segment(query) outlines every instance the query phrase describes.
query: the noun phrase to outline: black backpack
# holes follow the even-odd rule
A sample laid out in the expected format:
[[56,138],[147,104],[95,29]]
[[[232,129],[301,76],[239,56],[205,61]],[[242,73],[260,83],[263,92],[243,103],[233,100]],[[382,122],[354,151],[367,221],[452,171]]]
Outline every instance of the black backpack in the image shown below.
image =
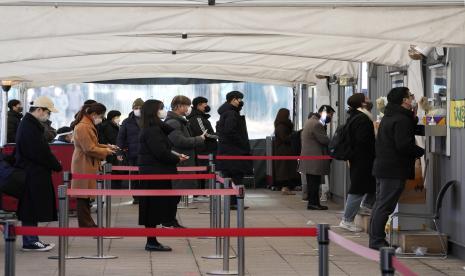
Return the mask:
[[345,160],[343,161],[349,160],[352,154],[352,144],[350,134],[349,132],[351,123],[359,116],[364,114],[359,114],[352,118],[345,124],[338,126],[336,130],[334,135],[331,140],[328,147],[329,149],[329,155],[333,158],[337,160]]

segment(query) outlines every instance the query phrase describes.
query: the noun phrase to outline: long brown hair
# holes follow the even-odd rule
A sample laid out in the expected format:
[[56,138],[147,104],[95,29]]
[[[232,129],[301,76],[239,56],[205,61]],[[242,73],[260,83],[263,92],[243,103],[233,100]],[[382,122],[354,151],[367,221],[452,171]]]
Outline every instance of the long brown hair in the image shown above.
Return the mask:
[[274,124],[275,128],[278,124],[283,123],[287,124],[291,123],[291,120],[289,118],[290,114],[290,110],[286,108],[280,108],[278,112],[275,119]]
[[158,112],[162,109],[164,108],[164,103],[158,100],[146,100],[142,106],[141,112],[141,116],[142,128],[147,128],[154,125],[160,125],[162,121],[161,120],[158,116]]
[[70,126],[73,130],[77,124],[82,120],[85,115],[89,115],[93,113],[95,113],[99,115],[101,115],[105,114],[106,110],[106,108],[103,104],[99,103],[94,103],[90,104],[84,104],[81,109],[76,115],[75,119],[71,124]]

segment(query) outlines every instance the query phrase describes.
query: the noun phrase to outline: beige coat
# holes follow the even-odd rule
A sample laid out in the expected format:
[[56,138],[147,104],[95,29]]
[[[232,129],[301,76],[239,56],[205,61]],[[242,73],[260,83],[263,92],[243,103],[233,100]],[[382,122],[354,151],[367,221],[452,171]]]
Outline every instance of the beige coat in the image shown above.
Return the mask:
[[[310,119],[307,120],[304,126],[301,136],[302,145],[301,152],[301,156],[315,156],[328,155],[328,147],[330,140],[324,127],[320,122],[317,116],[313,115]],[[321,175],[328,175],[330,172],[330,160],[299,160],[299,166],[298,171],[304,174]]]
[[[71,171],[74,174],[95,174],[99,171],[100,163],[103,159],[104,161],[108,154],[106,148],[109,147],[98,143],[97,131],[90,117],[84,116],[82,120],[76,125],[73,133],[74,139],[74,150],[72,158]],[[72,180],[71,185],[73,189],[96,189],[96,180]],[[89,198],[86,196],[76,196],[83,198]]]

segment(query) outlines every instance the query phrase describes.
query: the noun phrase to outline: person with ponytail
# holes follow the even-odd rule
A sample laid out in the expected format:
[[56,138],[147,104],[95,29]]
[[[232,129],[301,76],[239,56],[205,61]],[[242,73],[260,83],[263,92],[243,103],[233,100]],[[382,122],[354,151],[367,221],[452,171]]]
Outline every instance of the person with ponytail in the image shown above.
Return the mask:
[[[99,144],[98,141],[97,127],[102,121],[106,111],[106,107],[102,104],[98,103],[93,103],[89,104],[85,104],[78,113],[74,122],[70,125],[74,130],[74,150],[72,158],[71,171],[74,174],[96,174],[99,170],[101,160],[105,160],[108,155],[114,154],[117,149],[116,146]],[[97,227],[91,216],[90,211],[90,200],[89,196],[77,196],[77,214],[79,227]],[[71,183],[72,188],[81,189],[96,189],[96,180],[75,180],[73,179]]]

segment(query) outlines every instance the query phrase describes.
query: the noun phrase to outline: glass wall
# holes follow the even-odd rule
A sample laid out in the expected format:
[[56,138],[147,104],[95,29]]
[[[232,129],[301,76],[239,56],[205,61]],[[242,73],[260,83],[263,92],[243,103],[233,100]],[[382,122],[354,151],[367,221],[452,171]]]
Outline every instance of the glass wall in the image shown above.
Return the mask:
[[144,100],[151,99],[157,99],[165,102],[165,108],[169,110],[171,99],[177,95],[184,95],[192,99],[197,96],[202,96],[209,99],[209,104],[212,108],[210,121],[214,127],[219,117],[217,110],[225,101],[226,94],[234,89],[243,92],[245,96],[244,100],[245,104],[242,113],[246,116],[250,139],[263,138],[273,133],[274,129],[273,123],[277,111],[281,108],[287,108],[292,111],[293,99],[292,88],[286,87],[255,83],[239,83],[198,84],[190,85],[133,85],[111,84],[96,84],[92,83],[74,84],[28,89],[28,103],[40,95],[49,96],[54,102],[60,113],[52,115],[53,127],[57,128],[68,125],[72,122],[74,115],[81,107],[84,101],[88,99],[93,99],[106,105],[107,110],[119,110],[124,120],[131,111],[132,103],[138,96]]

